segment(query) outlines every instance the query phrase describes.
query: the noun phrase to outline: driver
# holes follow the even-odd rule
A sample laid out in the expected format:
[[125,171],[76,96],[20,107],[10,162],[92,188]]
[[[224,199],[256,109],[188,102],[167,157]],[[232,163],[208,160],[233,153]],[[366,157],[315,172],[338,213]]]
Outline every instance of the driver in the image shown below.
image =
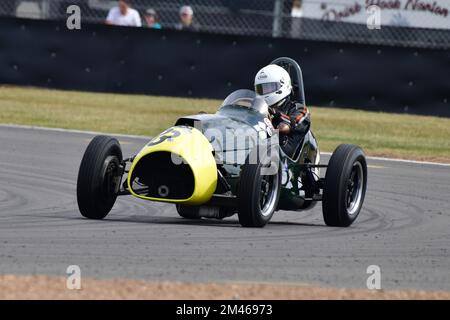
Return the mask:
[[271,115],[271,120],[274,127],[279,130],[280,138],[280,143],[284,151],[288,156],[293,157],[296,150],[303,140],[310,127],[310,114],[307,107],[293,100],[293,88],[291,83],[291,79],[287,71],[283,68],[277,65],[271,64],[261,69],[256,75],[254,84],[256,95],[264,98],[269,107],[269,111]]

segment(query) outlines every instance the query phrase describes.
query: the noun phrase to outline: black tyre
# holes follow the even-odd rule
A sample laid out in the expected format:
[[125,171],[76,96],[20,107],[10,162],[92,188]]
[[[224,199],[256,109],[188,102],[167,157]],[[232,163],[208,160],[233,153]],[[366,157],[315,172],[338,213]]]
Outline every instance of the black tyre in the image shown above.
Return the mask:
[[181,205],[177,204],[176,207],[178,214],[182,217],[188,219],[199,219],[201,218],[199,214],[199,207],[197,206],[189,206]]
[[330,159],[326,172],[322,208],[324,220],[327,226],[331,226],[348,227],[353,223],[359,214],[363,204],[367,185],[367,163],[364,153],[361,148],[355,145],[344,144],[337,147]]
[[[274,157],[266,153],[268,152],[263,152],[261,157],[254,157],[250,155],[246,162],[242,167],[238,189],[238,215],[240,224],[244,227],[264,227],[270,220],[278,205],[281,187],[281,178],[278,154]],[[277,169],[270,174],[263,174],[262,169],[267,169],[271,166]],[[249,161],[250,158],[254,158],[256,161]]]
[[118,184],[120,184],[121,178],[120,165],[122,161],[122,154],[121,147],[117,139],[106,136],[96,136],[90,143],[87,148],[84,155],[79,169],[77,185],[77,199],[80,212],[84,217],[91,219],[103,219],[111,210],[116,200],[117,196]]

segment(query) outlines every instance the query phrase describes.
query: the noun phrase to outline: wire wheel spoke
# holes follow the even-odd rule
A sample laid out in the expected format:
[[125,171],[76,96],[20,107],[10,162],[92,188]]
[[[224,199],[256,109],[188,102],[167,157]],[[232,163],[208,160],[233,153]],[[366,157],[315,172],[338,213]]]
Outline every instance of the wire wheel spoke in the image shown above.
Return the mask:
[[274,175],[266,175],[262,176],[261,180],[260,201],[260,207],[262,215],[268,215],[273,209],[276,198],[276,194],[278,186],[278,174]]
[[363,171],[362,166],[360,162],[354,162],[351,173],[347,183],[346,198],[347,211],[351,215],[358,211],[361,204],[363,185],[364,174]]
[[263,177],[261,185],[261,189],[260,194],[261,192],[260,203],[262,208],[263,208],[266,202],[268,194],[269,194],[270,188],[270,183],[264,178]]
[[107,164],[107,169],[106,167],[103,185],[103,190],[105,199],[110,197],[110,195],[114,194],[116,185],[115,179],[117,172],[118,167],[117,166],[116,162],[113,160]]

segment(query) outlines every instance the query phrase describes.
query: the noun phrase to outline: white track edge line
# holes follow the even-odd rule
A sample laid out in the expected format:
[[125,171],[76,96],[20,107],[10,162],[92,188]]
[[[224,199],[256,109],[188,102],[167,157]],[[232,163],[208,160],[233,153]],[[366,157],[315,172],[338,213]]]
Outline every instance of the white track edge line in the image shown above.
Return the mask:
[[[82,134],[91,135],[98,135],[105,134],[114,136],[118,137],[138,139],[151,139],[151,137],[147,136],[134,135],[114,133],[108,133],[93,131],[87,131],[72,129],[55,128],[26,125],[8,124],[0,124],[0,128],[9,128],[24,129],[35,130],[48,131],[70,133]],[[446,163],[435,162],[425,161],[409,160],[405,159],[391,158],[371,156],[366,157],[371,160],[392,162],[405,163],[425,165],[434,165],[441,166],[450,167],[450,164]],[[321,152],[322,155],[330,155],[333,153],[327,152]]]
[[[406,159],[392,158],[381,157],[373,156],[367,156],[367,159],[378,161],[394,162],[403,163],[415,164],[426,165],[434,165],[441,166],[450,167],[450,164],[448,163],[433,162],[427,161],[410,160]],[[321,154],[331,156],[332,153],[328,152],[321,152]]]
[[152,137],[138,135],[134,135],[115,133],[107,133],[94,131],[90,131],[71,129],[44,127],[27,125],[7,124],[0,124],[0,128],[8,128],[23,129],[34,130],[47,131],[58,132],[71,133],[91,135],[109,135],[118,137],[138,139],[151,139]]

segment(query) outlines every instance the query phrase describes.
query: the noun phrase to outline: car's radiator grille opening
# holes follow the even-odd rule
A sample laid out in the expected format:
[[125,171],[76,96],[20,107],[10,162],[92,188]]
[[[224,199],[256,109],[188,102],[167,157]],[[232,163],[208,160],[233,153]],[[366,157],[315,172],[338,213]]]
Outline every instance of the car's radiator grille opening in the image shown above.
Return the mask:
[[131,178],[131,188],[136,194],[153,198],[180,200],[187,199],[191,197],[194,191],[195,184],[194,177],[191,167],[187,164],[177,155],[167,152],[155,152],[147,155],[140,159],[133,170]]

